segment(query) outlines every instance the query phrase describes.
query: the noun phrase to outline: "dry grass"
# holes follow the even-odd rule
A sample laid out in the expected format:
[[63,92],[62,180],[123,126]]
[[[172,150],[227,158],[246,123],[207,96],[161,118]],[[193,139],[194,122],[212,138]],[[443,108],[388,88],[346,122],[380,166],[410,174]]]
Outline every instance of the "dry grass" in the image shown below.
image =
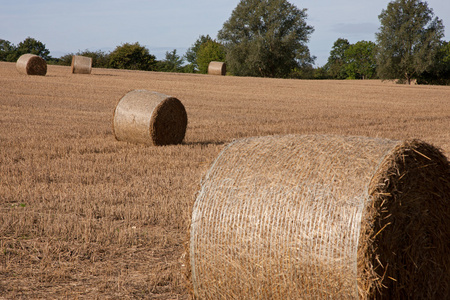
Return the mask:
[[[378,81],[311,81],[245,78],[98,69],[93,69],[91,77],[71,75],[70,67],[48,66],[47,76],[21,76],[13,63],[0,62],[0,295],[6,298],[45,298],[116,299],[131,298],[186,299],[188,294],[180,269],[190,211],[202,176],[225,144],[238,137],[293,133],[320,133],[380,137],[398,140],[418,138],[443,148],[446,155],[450,155],[450,87],[389,85]],[[176,146],[152,147],[117,142],[112,132],[112,117],[115,106],[123,95],[133,89],[146,89],[171,95],[182,100],[189,117],[189,122],[184,143]]]

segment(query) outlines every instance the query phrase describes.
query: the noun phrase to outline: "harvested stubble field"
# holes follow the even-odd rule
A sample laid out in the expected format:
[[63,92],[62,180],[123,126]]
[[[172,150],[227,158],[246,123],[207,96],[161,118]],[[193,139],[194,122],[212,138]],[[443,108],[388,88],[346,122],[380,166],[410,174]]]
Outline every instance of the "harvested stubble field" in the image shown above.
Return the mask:
[[[182,257],[192,205],[202,177],[211,163],[227,143],[239,137],[294,133],[303,134],[310,133],[368,136],[400,140],[418,138],[442,148],[448,157],[450,153],[450,87],[397,85],[378,81],[313,81],[228,77],[100,69],[93,69],[90,75],[71,74],[70,67],[48,66],[47,76],[26,76],[18,73],[14,63],[0,63],[0,299],[47,299],[51,298],[110,299],[150,298],[157,299],[187,299],[189,294],[184,282]],[[189,118],[186,137],[182,145],[156,147],[130,144],[116,141],[112,131],[112,115],[117,102],[132,89],[148,89],[176,97],[184,104]]]

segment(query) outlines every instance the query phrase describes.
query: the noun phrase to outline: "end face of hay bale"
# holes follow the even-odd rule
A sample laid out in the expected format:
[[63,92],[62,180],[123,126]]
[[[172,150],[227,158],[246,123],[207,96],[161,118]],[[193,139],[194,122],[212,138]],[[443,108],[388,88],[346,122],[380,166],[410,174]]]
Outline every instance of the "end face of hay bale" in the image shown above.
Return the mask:
[[71,72],[74,74],[90,74],[92,70],[92,58],[83,56],[74,55],[72,58],[71,68]]
[[113,130],[117,140],[158,146],[174,144],[180,144],[184,140],[187,124],[187,113],[182,103],[178,99],[160,93],[143,90],[135,90],[126,94],[119,102],[116,107],[113,120]]
[[223,62],[221,62],[211,61],[208,67],[208,74],[211,75],[219,75],[223,76],[226,75],[226,64]]
[[370,183],[369,192],[372,198],[371,205],[367,206],[364,214],[358,256],[361,273],[360,290],[369,292],[360,296],[381,299],[450,299],[450,257],[449,253],[450,241],[450,165],[448,160],[439,149],[422,141],[412,140],[401,143],[386,156]]
[[169,97],[157,105],[153,113],[153,116],[150,124],[152,140],[155,145],[161,145],[180,144],[184,140],[187,124],[187,115],[183,105],[177,98]]
[[[448,244],[449,236],[449,162],[438,152],[415,149],[419,154],[412,150],[406,151],[405,142],[358,137],[310,136],[287,136],[252,138],[235,141],[222,151],[202,181],[202,186],[193,208],[190,236],[190,272],[195,298],[230,298],[243,299],[262,298],[295,299],[400,298],[408,298],[428,295],[448,296],[449,266]],[[396,208],[386,204],[387,193],[402,196]],[[404,173],[385,166],[399,160],[407,167]],[[415,240],[413,227],[424,227],[421,237]],[[396,189],[376,190],[384,185],[393,185]],[[390,226],[392,238],[382,236]],[[420,174],[415,181],[409,176],[413,171]],[[426,159],[417,164],[412,162],[420,157]],[[399,186],[392,177],[405,181]],[[418,204],[413,206],[406,204],[411,199]],[[382,258],[383,268],[374,262]],[[424,268],[428,263],[428,270],[423,272],[416,267]],[[382,277],[385,271],[394,279]],[[417,253],[408,258],[412,248]],[[390,288],[377,290],[382,284]],[[423,168],[429,168],[429,172],[422,172]],[[407,157],[415,157],[411,162]]]
[[20,56],[16,63],[16,69],[17,69],[19,73],[26,75],[34,75],[45,76],[47,72],[47,64],[45,60],[39,56],[32,54],[25,54],[21,56]]

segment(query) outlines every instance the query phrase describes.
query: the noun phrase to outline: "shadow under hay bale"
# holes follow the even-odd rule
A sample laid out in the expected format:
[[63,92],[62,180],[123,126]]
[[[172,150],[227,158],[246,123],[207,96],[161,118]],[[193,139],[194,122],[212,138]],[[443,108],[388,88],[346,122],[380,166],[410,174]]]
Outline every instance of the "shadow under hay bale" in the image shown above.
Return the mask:
[[373,138],[308,135],[288,135],[244,139],[233,142],[221,152],[205,176],[193,208],[189,247],[190,275],[194,296],[203,299],[358,299],[449,299],[450,269],[449,243],[450,237],[450,167],[447,158],[435,147],[417,140],[403,142]]
[[72,58],[71,68],[71,72],[74,74],[91,74],[92,68],[92,58],[83,56],[73,55]]
[[135,90],[128,93],[120,100],[115,109],[113,120],[113,130],[117,140],[150,145],[163,145],[178,144],[182,143],[185,135],[187,124],[187,116],[186,111],[183,105],[177,98],[158,93],[145,90]]
[[26,75],[34,75],[45,76],[47,72],[47,64],[45,60],[39,56],[32,54],[25,54],[21,56],[20,56],[16,63],[16,69],[17,69],[19,73]]
[[223,76],[226,75],[226,64],[223,62],[211,61],[208,66],[208,74],[211,75],[219,75]]

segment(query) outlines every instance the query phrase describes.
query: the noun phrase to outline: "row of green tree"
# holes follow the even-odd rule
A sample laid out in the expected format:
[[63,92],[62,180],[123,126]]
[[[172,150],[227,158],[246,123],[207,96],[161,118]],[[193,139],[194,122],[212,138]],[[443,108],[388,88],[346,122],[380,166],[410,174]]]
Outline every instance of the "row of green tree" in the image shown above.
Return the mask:
[[[150,54],[148,49],[138,43],[126,43],[116,47],[113,52],[91,51],[81,51],[75,54],[93,57],[93,67],[175,72],[195,72],[206,73],[209,61],[225,61],[230,74],[238,76],[250,76],[292,78],[368,79],[372,78],[395,79],[410,83],[413,78],[422,83],[450,84],[450,43],[442,40],[444,36],[444,26],[427,3],[419,0],[394,0],[379,14],[380,28],[376,35],[376,42],[360,41],[352,45],[346,38],[339,38],[332,47],[327,63],[322,67],[314,68],[315,57],[310,54],[307,44],[314,28],[306,23],[307,16],[306,9],[300,9],[286,0],[261,1],[257,0],[241,0],[217,35],[217,41],[208,36],[201,35],[182,57],[175,50],[167,52],[164,60],[158,61],[154,55]],[[16,61],[19,56],[25,53],[39,54],[51,64],[70,65],[73,53],[59,58],[51,58],[44,44],[32,38],[28,38],[16,46],[5,40],[0,40],[0,60]]]
[[369,41],[360,41],[351,45],[347,39],[339,38],[333,45],[330,55],[327,62],[323,68],[326,73],[330,78],[343,79],[370,79],[376,77],[376,69],[377,65],[376,60],[376,43]]
[[28,53],[39,55],[46,60],[48,64],[63,65],[67,66],[71,65],[73,55],[80,55],[92,58],[92,66],[99,68],[109,68],[152,71],[173,72],[206,73],[210,61],[217,60],[222,62],[225,58],[225,48],[219,43],[214,41],[208,36],[202,36],[187,52],[185,56],[178,55],[176,49],[166,52],[164,60],[157,60],[155,56],[151,54],[147,48],[137,43],[125,43],[117,47],[111,52],[85,50],[74,53],[70,53],[58,58],[51,57],[50,52],[43,43],[31,37],[28,37],[17,45],[15,45],[6,40],[0,39],[0,61],[16,62],[21,55]]
[[360,41],[354,44],[350,44],[347,39],[340,38],[334,43],[327,62],[320,73],[332,78],[343,79],[371,78],[394,79],[408,83],[414,79],[423,84],[450,84],[450,43],[442,40],[444,33],[444,27],[441,20],[434,16],[433,10],[429,8],[427,3],[419,0],[396,0],[389,3],[379,16],[380,24],[380,31],[376,33],[376,43],[364,41]]

